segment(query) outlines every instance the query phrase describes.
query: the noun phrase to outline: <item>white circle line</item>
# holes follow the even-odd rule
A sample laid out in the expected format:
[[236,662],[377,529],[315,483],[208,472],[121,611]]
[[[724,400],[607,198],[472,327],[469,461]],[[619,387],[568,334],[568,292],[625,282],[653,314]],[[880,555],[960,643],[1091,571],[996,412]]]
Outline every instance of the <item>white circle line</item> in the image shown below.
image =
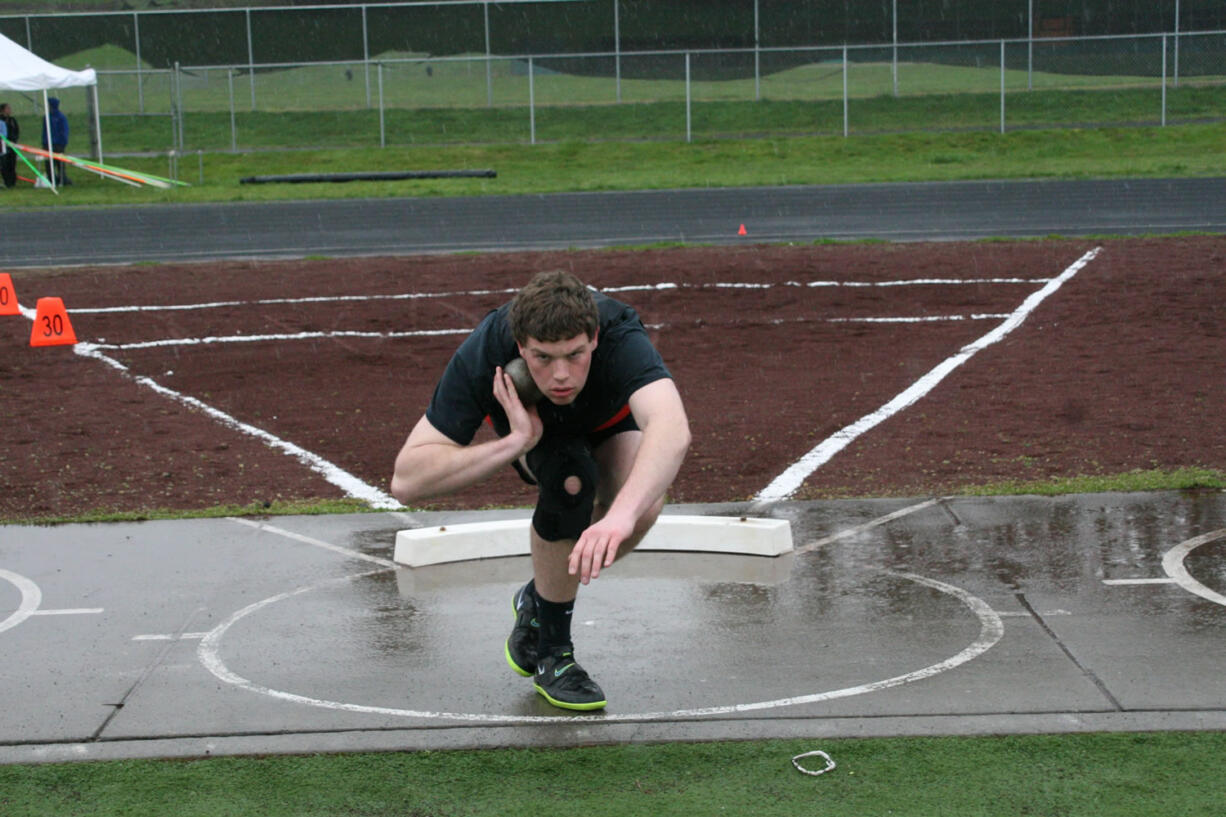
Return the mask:
[[4,579],[14,585],[22,595],[22,599],[16,611],[0,622],[0,632],[13,628],[35,613],[41,603],[42,598],[39,586],[29,579],[16,573],[0,569],[0,578]]
[[986,602],[955,586],[911,573],[885,571],[890,575],[917,583],[954,597],[970,609],[980,622],[980,633],[973,643],[949,658],[918,670],[871,683],[818,693],[750,703],[643,713],[605,714],[595,719],[591,716],[522,716],[428,711],[366,705],[326,700],[270,688],[251,681],[232,671],[219,656],[219,646],[226,632],[241,619],[275,603],[331,585],[384,572],[377,570],[337,578],[272,596],[240,609],[207,633],[198,646],[198,658],[206,669],[223,682],[279,700],[333,710],[411,718],[506,724],[581,722],[589,723],[644,722],[715,716],[815,703],[873,692],[925,679],[963,664],[981,655],[998,643],[1004,634],[1002,619]]
[[1220,605],[1226,606],[1226,597],[1207,587],[1191,576],[1184,564],[1184,560],[1191,551],[1203,545],[1226,537],[1226,527],[1195,537],[1177,545],[1166,552],[1163,557],[1163,568],[1167,575],[1185,590]]

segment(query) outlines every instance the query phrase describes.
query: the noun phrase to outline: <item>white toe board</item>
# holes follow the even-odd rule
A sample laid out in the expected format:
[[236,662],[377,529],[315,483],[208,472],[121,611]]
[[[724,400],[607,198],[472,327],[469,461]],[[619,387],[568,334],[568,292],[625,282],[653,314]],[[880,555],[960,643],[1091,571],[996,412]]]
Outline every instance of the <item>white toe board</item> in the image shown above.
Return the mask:
[[[793,550],[790,524],[787,520],[744,517],[661,515],[637,550],[682,551],[743,554],[774,557]],[[469,560],[524,555],[529,554],[528,518],[403,529],[397,533],[394,558],[397,563],[414,567]]]

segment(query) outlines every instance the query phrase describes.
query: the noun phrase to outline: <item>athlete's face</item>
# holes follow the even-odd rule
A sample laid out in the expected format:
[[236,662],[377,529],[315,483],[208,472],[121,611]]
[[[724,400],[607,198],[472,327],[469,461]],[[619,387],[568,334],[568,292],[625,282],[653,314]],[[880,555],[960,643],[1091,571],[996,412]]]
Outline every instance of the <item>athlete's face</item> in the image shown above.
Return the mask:
[[519,346],[519,351],[539,389],[553,404],[564,405],[572,403],[585,385],[590,371],[592,355],[597,345],[597,338],[582,333],[569,339],[555,342],[543,342],[529,336],[528,342]]

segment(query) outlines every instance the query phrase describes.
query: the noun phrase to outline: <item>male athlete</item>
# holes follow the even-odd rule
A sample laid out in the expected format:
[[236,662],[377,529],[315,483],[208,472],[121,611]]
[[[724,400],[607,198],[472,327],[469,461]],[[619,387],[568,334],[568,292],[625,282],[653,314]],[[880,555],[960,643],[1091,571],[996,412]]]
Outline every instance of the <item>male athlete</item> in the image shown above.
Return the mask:
[[[607,705],[603,691],[575,661],[570,624],[579,583],[586,584],[639,543],[662,511],[665,492],[676,475],[691,442],[688,422],[678,390],[633,308],[594,292],[572,275],[561,271],[538,273],[509,303],[488,314],[450,359],[425,414],[410,433],[395,462],[390,492],[404,504],[462,489],[511,464],[525,480],[539,485],[539,497],[529,530],[534,578],[514,594],[515,623],[503,650],[509,666],[521,676],[534,676],[534,688],[554,706],[575,710],[596,710]],[[523,405],[504,366],[520,355],[544,398],[534,405]],[[487,417],[498,437],[473,445],[474,434]]]

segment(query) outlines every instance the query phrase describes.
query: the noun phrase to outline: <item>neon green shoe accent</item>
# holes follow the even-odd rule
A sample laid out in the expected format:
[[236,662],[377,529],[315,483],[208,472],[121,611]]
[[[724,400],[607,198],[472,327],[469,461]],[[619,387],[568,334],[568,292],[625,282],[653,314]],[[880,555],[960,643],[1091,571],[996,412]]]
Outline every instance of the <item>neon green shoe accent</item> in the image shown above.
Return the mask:
[[542,695],[551,705],[560,708],[577,711],[591,711],[605,708],[607,705],[607,700],[603,700],[580,703],[571,703],[558,700],[549,695],[539,684],[534,683],[534,687],[538,693]]
[[513,671],[522,677],[531,677],[534,673],[531,671],[525,670],[518,665],[512,658],[510,651],[509,638],[504,644],[504,653],[507,663]]

